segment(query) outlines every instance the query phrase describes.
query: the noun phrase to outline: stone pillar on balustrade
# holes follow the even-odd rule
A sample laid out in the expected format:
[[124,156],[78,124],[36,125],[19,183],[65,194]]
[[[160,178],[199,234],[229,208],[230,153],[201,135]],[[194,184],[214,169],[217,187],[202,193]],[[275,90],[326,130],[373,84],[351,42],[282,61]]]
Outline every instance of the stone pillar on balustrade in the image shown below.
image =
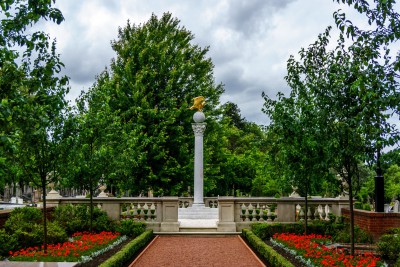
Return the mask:
[[217,231],[220,232],[236,232],[235,211],[235,201],[233,197],[219,197],[218,200],[218,206],[219,212],[218,217],[219,219],[217,225]]

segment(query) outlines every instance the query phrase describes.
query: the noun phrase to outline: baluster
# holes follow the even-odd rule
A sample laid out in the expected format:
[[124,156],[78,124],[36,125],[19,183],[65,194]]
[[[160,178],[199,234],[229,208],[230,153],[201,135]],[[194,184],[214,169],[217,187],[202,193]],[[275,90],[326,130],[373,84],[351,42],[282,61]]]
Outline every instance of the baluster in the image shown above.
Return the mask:
[[264,222],[264,220],[263,215],[264,217],[263,205],[260,205],[259,212],[259,216],[260,216],[259,220],[260,222]]
[[319,207],[315,206],[314,211],[314,221],[318,221],[319,219],[319,215],[318,208]]
[[325,220],[326,215],[325,211],[325,207],[321,206],[321,210],[320,217],[321,215],[321,220]]
[[126,214],[126,217],[129,218],[130,218],[131,215],[130,210],[130,205],[128,202],[126,205],[125,203],[126,212],[125,210]]
[[311,207],[308,207],[307,215],[307,219],[310,220],[312,219]]
[[250,203],[248,206],[248,214],[249,216],[248,221],[252,221],[252,217],[253,218],[255,214],[254,210],[254,206]]
[[242,203],[241,208],[241,217],[243,222],[245,219],[246,209],[246,205],[245,207],[244,203]]
[[326,215],[325,219],[326,221],[330,221],[329,215],[330,211],[330,208],[328,204],[325,206],[325,211]]
[[150,221],[151,219],[150,213],[149,210],[149,206],[146,202],[144,205],[144,220],[146,221]]
[[301,222],[305,221],[304,220],[305,215],[304,212],[303,208],[301,206],[299,213],[299,217]]
[[272,222],[271,216],[272,217],[271,209],[268,207],[267,210],[267,222]]
[[299,220],[300,218],[300,213],[301,207],[298,203],[296,206],[296,220]]
[[250,221],[249,218],[249,208],[250,207],[246,206],[245,215],[245,220],[246,222]]
[[156,212],[156,206],[153,202],[150,207],[151,216],[151,220],[154,221],[156,220],[156,215],[157,217]]
[[137,203],[136,206],[136,210],[135,208],[136,214],[135,218],[136,217],[139,222],[141,218],[141,215],[142,211],[141,208],[140,203]]
[[257,220],[257,204],[255,204],[254,206],[253,204],[253,208],[252,211],[253,209],[252,214],[252,220],[250,221],[256,222]]
[[141,206],[140,210],[141,208],[141,213],[140,216],[141,214],[140,221],[145,221],[145,216],[144,209],[145,203],[141,203],[140,208]]

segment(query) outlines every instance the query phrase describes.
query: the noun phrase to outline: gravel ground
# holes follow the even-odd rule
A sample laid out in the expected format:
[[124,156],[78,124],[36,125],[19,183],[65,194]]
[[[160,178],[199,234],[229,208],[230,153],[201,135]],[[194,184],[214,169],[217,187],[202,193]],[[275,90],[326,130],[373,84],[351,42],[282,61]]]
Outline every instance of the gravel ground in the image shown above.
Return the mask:
[[134,267],[160,267],[164,266],[173,267],[209,267],[252,267],[265,266],[247,246],[243,240],[238,236],[157,236],[150,246],[129,266]]

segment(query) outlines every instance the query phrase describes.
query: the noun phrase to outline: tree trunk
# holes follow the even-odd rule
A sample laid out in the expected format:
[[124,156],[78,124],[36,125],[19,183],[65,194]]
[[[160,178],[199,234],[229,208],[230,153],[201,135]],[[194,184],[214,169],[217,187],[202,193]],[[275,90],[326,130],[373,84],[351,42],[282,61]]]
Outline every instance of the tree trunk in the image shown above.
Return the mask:
[[349,196],[350,212],[350,231],[351,251],[351,255],[354,256],[354,245],[355,241],[354,226],[354,216],[353,199],[352,180],[352,179],[350,171],[348,175],[349,192]]
[[306,181],[305,203],[305,209],[304,213],[305,217],[305,235],[309,234],[308,233],[308,215],[307,217],[308,209],[308,181]]
[[43,242],[44,249],[44,253],[47,253],[47,215],[46,196],[46,175],[45,177],[41,177],[42,183],[43,201],[43,221],[44,239],[44,244]]
[[94,231],[93,230],[93,196],[94,192],[92,184],[90,184],[90,188],[89,192],[90,196],[90,209],[89,207],[90,211],[90,232]]

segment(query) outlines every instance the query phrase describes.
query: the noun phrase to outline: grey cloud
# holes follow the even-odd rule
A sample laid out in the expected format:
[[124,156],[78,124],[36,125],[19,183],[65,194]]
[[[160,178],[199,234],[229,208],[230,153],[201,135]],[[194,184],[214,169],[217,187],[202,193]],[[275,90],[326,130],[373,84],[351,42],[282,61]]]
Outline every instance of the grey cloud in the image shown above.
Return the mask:
[[229,7],[228,7],[226,23],[232,27],[232,28],[241,33],[245,36],[250,36],[269,26],[269,20],[278,9],[283,9],[291,2],[296,0],[271,0],[267,1],[263,0],[237,0],[228,2],[230,3]]

